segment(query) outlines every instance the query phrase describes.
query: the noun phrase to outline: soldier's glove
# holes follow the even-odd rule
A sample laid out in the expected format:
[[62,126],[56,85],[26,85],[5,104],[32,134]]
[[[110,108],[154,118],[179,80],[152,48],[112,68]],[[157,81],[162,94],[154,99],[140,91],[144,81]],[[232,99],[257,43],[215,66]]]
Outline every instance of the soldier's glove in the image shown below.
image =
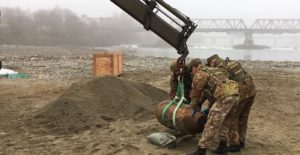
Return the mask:
[[201,112],[207,116],[209,113],[209,109],[205,109],[201,111]]
[[198,111],[192,110],[192,117],[194,117],[195,116],[197,112],[201,112],[202,111]]

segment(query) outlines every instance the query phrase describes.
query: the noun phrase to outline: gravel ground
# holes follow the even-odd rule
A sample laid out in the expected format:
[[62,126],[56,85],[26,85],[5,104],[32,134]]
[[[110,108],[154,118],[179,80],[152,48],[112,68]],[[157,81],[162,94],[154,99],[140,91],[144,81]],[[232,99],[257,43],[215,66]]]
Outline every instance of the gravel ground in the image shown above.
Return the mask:
[[[95,128],[73,135],[54,135],[36,131],[37,129],[27,127],[24,123],[28,116],[38,111],[63,94],[74,82],[92,80],[92,48],[72,47],[49,47],[0,45],[0,59],[3,60],[4,67],[29,74],[31,78],[23,80],[15,80],[0,78],[0,155],[5,154],[107,154],[127,155],[136,154],[154,155],[159,154],[170,155],[177,154],[181,155],[193,150],[196,146],[198,138],[196,137],[182,143],[178,148],[170,149],[158,148],[147,141],[144,137],[154,132],[173,132],[159,124],[155,119],[140,123],[130,119],[114,121],[104,129]],[[249,120],[248,137],[246,149],[235,155],[295,155],[300,154],[300,119],[299,101],[300,97],[300,62],[275,62],[253,61],[242,61],[243,66],[253,77],[258,91]],[[142,57],[128,56],[125,50],[124,74],[120,77],[129,80],[147,83],[167,91],[169,90],[169,63],[173,60],[168,58]]]
[[[92,76],[92,54],[94,50],[92,48],[58,47],[23,46],[16,46],[0,45],[0,58],[3,62],[4,68],[12,69],[17,71],[26,73],[31,75],[32,78],[53,79],[71,80],[74,79],[90,77]],[[157,71],[163,71],[168,72],[169,64],[173,59],[168,58],[148,57],[143,57],[127,56],[125,51],[124,72],[140,70],[146,70],[154,72]],[[300,72],[300,62],[276,62],[254,61],[241,61],[247,70],[256,70],[256,69],[268,71],[283,72]],[[187,62],[191,59],[192,58],[188,58]]]

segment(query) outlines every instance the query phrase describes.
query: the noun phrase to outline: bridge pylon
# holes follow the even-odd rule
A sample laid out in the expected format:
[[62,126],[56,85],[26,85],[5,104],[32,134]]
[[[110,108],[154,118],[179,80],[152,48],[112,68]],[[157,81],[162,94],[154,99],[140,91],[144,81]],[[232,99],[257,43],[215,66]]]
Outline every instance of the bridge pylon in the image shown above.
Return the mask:
[[254,46],[253,36],[253,32],[251,31],[246,31],[245,34],[244,47],[247,49],[253,48],[255,45]]

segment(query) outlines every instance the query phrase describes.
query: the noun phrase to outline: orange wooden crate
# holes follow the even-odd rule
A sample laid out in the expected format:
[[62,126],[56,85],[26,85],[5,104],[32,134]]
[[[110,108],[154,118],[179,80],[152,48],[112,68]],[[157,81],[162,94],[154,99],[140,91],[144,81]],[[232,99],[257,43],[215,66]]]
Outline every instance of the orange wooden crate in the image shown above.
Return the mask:
[[119,76],[120,75],[123,73],[123,54],[120,52],[98,52],[93,54],[93,77],[96,78],[100,76],[107,75]]

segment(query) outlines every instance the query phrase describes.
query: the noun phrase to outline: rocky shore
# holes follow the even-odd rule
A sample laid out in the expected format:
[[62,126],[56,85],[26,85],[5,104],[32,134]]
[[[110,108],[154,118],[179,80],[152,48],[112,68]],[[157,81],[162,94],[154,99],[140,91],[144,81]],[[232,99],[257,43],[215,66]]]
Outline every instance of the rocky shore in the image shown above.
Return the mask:
[[[22,46],[0,45],[0,58],[3,62],[4,69],[6,68],[29,74],[32,78],[53,79],[63,79],[61,80],[73,79],[90,78],[92,75],[92,54],[96,51],[106,51],[104,50],[95,50],[92,48],[59,47],[26,46]],[[168,72],[169,64],[174,60],[170,58],[154,57],[139,57],[128,55],[126,50],[124,50],[125,57],[124,64],[124,71],[147,70],[153,72]],[[246,69],[251,70],[274,71],[279,72],[300,72],[300,62],[283,62],[261,61],[241,61],[243,65]],[[188,58],[188,61],[192,58]]]
[[[148,119],[137,119],[114,117],[116,112],[111,112],[107,106],[113,105],[125,113],[131,113],[126,104],[135,103],[133,110],[139,107],[135,105],[152,103],[144,102],[147,95],[158,100],[161,94],[166,94],[169,89],[169,65],[173,58],[139,57],[133,56],[124,49],[124,74],[113,80],[107,80],[96,79],[92,83],[92,55],[95,50],[93,48],[73,47],[12,46],[8,45],[0,45],[0,58],[3,62],[3,67],[30,75],[29,79],[14,79],[0,78],[0,155],[11,154],[74,154],[126,155],[137,154],[153,155],[160,154],[167,155],[171,154],[182,155],[195,149],[199,137],[195,136],[181,142],[178,147],[169,149],[165,148],[159,148],[149,143],[145,137],[154,132],[166,132],[176,134],[173,130],[168,129],[158,123],[155,116],[143,111],[137,115]],[[246,70],[252,75],[258,92],[249,119],[248,136],[245,149],[235,155],[267,155],[271,154],[280,155],[293,155],[300,154],[300,108],[299,104],[300,96],[300,62],[241,61]],[[133,94],[132,92],[136,93],[140,99],[134,102],[125,93]],[[83,122],[79,129],[71,128],[78,120]],[[86,119],[71,119],[79,116],[87,116]],[[119,100],[123,97],[122,102],[122,107],[118,107]],[[62,130],[69,131],[77,131],[66,134]],[[96,105],[96,109],[85,104]],[[95,119],[89,116],[97,116],[101,119]],[[161,93],[157,88],[167,91]],[[65,102],[70,96],[72,100]],[[129,84],[133,82],[139,84]]]

